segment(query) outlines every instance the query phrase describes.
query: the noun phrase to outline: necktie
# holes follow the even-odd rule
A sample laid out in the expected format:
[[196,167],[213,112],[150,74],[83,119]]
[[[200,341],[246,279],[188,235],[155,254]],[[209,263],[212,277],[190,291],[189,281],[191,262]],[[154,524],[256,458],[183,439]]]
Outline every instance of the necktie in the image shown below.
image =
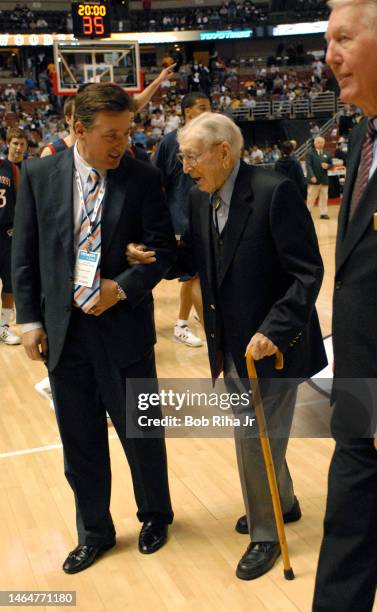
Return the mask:
[[362,148],[360,162],[357,177],[354,185],[349,214],[349,220],[350,222],[360,203],[363,194],[368,183],[370,170],[373,159],[373,146],[375,134],[376,133],[374,125],[374,118],[370,118],[368,121],[366,134]]
[[[101,244],[101,223],[102,203],[100,206],[94,220],[92,220],[93,212],[96,204],[100,183],[100,177],[98,172],[92,168],[83,192],[83,208],[78,250],[86,250],[93,253],[100,252]],[[92,287],[87,287],[80,285],[75,285],[74,290],[74,302],[86,313],[99,301],[100,297],[100,260],[99,260],[95,276]]]
[[220,231],[218,217],[218,209],[220,208],[222,201],[221,197],[216,194],[214,194],[214,196],[212,200],[213,214],[213,219],[216,230],[219,235]]

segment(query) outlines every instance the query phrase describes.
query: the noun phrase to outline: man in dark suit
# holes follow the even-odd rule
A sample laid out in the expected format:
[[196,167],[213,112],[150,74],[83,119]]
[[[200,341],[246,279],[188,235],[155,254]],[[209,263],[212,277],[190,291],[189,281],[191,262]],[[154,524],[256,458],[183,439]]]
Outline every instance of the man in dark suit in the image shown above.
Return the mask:
[[328,192],[329,184],[328,171],[332,164],[332,159],[330,154],[324,150],[325,140],[322,136],[317,136],[314,140],[314,146],[309,152],[306,158],[306,170],[308,183],[307,202],[310,211],[318,198],[321,219],[329,219],[328,210]]
[[376,408],[377,386],[376,248],[377,242],[377,69],[376,65],[377,45],[377,2],[339,1],[329,3],[332,9],[327,32],[328,45],[327,60],[339,83],[342,101],[352,103],[363,110],[365,117],[353,131],[349,144],[346,181],[340,214],[336,250],[336,271],[333,310],[334,380],[333,395],[335,406],[332,426],[336,444],[330,467],[324,533],[317,573],[313,607],[314,612],[372,612],[377,583],[377,415]]
[[[106,417],[108,411],[124,448],[131,470],[139,519],[143,524],[139,539],[140,553],[152,553],[166,542],[168,525],[173,517],[169,492],[164,439],[129,439],[126,434],[126,414],[132,418],[134,408],[131,397],[126,398],[126,382],[136,378],[147,378],[146,386],[157,387],[153,347],[155,340],[152,291],[174,259],[175,242],[158,171],[150,166],[125,155],[133,113],[133,100],[117,85],[90,85],[76,97],[75,118],[76,146],[58,154],[24,164],[16,210],[13,255],[13,271],[18,323],[24,324],[23,343],[30,359],[46,361],[64,450],[65,472],[74,493],[77,513],[78,547],[70,553],[63,566],[64,572],[74,573],[85,569],[102,553],[115,544],[115,530],[109,510],[111,479]],[[136,236],[153,246],[158,254],[158,261],[147,268],[130,268],[125,257],[125,245]]]
[[[285,522],[298,520],[301,514],[285,458],[299,380],[310,377],[324,367],[326,360],[317,314],[314,305],[322,282],[323,268],[313,224],[303,200],[293,182],[281,175],[240,162],[243,139],[239,129],[232,120],[220,114],[204,113],[182,129],[177,135],[184,172],[189,173],[196,183],[191,192],[189,215],[189,230],[183,237],[184,244],[181,248],[182,262],[187,268],[198,271],[203,295],[204,321],[212,378],[216,378],[223,371],[228,391],[240,394],[249,388],[245,359],[246,348],[250,347],[257,362],[258,373],[270,388],[265,403],[269,426],[275,433],[271,441]],[[236,437],[237,458],[247,517],[237,521],[250,533],[251,541],[237,568],[237,577],[248,580],[259,577],[272,567],[280,553],[266,473],[259,440],[253,432],[241,432]],[[274,355],[279,348],[284,353],[285,363],[282,381],[274,368]],[[288,385],[287,378],[295,380]],[[154,254],[144,253],[145,258]]]

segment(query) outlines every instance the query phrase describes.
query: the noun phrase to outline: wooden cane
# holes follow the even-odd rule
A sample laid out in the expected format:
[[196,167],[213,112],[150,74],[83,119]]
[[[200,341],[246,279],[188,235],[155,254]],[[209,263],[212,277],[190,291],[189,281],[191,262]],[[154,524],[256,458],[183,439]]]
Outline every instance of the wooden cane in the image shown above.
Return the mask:
[[[284,571],[284,576],[286,580],[293,580],[295,576],[290,564],[288,549],[285,533],[283,517],[280,498],[268,434],[267,427],[259,385],[254,361],[251,350],[247,350],[246,359],[248,375],[251,383],[255,413],[259,431],[259,437],[261,444],[268,480],[272,501],[277,532],[282,555]],[[284,360],[282,353],[279,350],[276,354],[275,368],[279,370],[283,368]]]

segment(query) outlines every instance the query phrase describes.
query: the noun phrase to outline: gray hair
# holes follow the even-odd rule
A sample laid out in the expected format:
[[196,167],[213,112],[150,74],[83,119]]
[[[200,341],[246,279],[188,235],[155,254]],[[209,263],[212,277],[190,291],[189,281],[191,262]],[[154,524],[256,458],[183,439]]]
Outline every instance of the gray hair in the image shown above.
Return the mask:
[[353,7],[363,5],[364,9],[363,13],[361,17],[366,26],[370,30],[377,30],[377,0],[329,0],[327,3],[330,9],[333,10],[344,7],[349,5]]
[[209,146],[226,142],[230,145],[234,158],[239,159],[244,145],[244,140],[241,132],[238,126],[228,117],[219,113],[205,112],[189,122],[178,131],[178,143],[181,144],[188,137],[195,137],[204,142]]

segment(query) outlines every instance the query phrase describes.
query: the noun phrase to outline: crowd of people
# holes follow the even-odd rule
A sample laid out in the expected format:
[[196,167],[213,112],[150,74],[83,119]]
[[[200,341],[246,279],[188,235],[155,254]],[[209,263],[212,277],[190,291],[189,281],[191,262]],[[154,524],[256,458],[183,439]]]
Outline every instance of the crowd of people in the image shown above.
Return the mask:
[[[22,85],[10,83],[2,88],[0,95],[0,156],[6,153],[6,133],[10,125],[21,128],[24,132],[29,144],[28,156],[38,156],[45,145],[56,138],[64,137],[67,132],[61,110],[56,105],[56,99],[42,75],[40,88],[30,73]],[[314,69],[306,84],[298,76],[296,71],[290,70],[281,74],[278,67],[263,68],[258,70],[254,79],[243,82],[244,94],[232,93],[232,84],[237,70],[231,66],[225,68],[223,77],[218,76],[220,58],[216,58],[213,71],[207,69],[211,85],[209,97],[213,109],[230,115],[241,108],[254,109],[258,101],[272,99],[280,101],[302,99],[303,91],[311,85],[310,95],[320,87],[324,86],[325,80],[314,76]],[[152,99],[136,117],[132,130],[132,142],[152,155],[162,137],[177,129],[182,121],[182,113],[181,104],[187,82],[187,92],[202,91],[207,94],[201,85],[192,87],[192,74],[202,68],[196,64],[183,64],[178,72],[170,79],[163,80],[158,98]],[[248,163],[275,163],[280,156],[278,142],[263,143],[258,146],[246,146],[243,159]],[[348,107],[344,110],[340,118],[338,147],[341,158],[345,158],[347,130],[354,124],[357,113]],[[314,121],[309,124],[310,135],[314,138],[318,135],[319,127]],[[264,94],[268,90],[271,94]]]
[[200,30],[217,29],[227,29],[231,27],[245,28],[251,25],[263,24],[267,22],[268,7],[266,5],[256,4],[250,0],[230,0],[228,1],[223,1],[221,5],[208,7],[204,6],[199,7],[189,12],[184,9],[165,11],[161,10],[157,11],[134,11],[130,14],[132,30],[145,30],[149,31],[162,30],[177,30],[196,29]]
[[[126,19],[119,18],[115,10],[113,17],[113,31],[148,31],[171,30],[212,30],[235,28],[246,28],[251,26],[264,25],[268,23],[270,10],[267,2],[263,3],[256,3],[251,0],[224,0],[216,6],[204,6],[196,7],[191,11],[179,8],[153,10],[153,4],[146,10],[130,10]],[[25,4],[17,3],[12,11],[0,11],[1,16],[9,32],[57,32],[72,31],[72,17],[70,13],[58,11],[41,12]],[[326,19],[328,14],[325,2],[321,0],[284,0],[285,8],[274,7],[275,11],[286,11],[286,19],[298,21],[308,18],[313,19]]]

